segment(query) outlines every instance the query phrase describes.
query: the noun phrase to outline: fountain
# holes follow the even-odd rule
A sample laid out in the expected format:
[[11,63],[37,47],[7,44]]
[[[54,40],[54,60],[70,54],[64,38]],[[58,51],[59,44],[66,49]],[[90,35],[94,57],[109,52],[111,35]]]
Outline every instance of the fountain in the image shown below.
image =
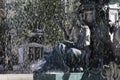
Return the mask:
[[77,32],[81,32],[77,35],[77,39],[76,42],[67,41],[59,42],[57,43],[53,49],[53,50],[50,55],[46,58],[45,63],[38,65],[41,66],[39,69],[34,71],[34,80],[48,80],[46,79],[53,80],[106,80],[106,78],[101,74],[103,70],[103,66],[115,61],[114,52],[113,48],[112,43],[110,40],[109,31],[110,33],[109,27],[110,29],[109,20],[109,14],[108,16],[109,9],[108,4],[110,0],[80,0],[81,5],[79,6],[78,11],[79,12],[78,16],[80,17],[79,22],[80,20],[80,24],[78,24],[78,26],[80,29],[81,30]]

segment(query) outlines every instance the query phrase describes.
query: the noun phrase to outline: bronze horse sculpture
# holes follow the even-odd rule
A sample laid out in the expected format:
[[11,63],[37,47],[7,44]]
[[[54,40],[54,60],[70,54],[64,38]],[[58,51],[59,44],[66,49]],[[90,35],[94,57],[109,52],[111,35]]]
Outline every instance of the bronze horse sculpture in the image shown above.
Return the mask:
[[87,54],[85,50],[80,50],[73,47],[69,48],[68,49],[66,45],[62,43],[58,43],[56,46],[56,48],[58,52],[58,53],[55,54],[60,54],[62,58],[63,59],[65,64],[70,68],[70,71],[75,71],[75,73],[78,69],[78,71],[83,68],[83,69],[87,67],[89,64],[90,52],[88,53]]

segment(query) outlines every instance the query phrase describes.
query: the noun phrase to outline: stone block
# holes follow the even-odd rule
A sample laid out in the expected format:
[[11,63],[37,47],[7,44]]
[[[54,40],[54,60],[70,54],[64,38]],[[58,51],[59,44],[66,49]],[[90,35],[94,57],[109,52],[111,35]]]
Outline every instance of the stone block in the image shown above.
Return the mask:
[[34,73],[33,76],[33,80],[81,80],[83,73],[82,72],[80,73],[43,73],[45,74],[39,73]]

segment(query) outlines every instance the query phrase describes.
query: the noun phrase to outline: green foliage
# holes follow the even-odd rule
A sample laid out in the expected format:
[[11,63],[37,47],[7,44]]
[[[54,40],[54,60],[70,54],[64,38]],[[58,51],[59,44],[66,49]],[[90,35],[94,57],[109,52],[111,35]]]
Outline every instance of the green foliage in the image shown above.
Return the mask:
[[18,35],[20,40],[18,41],[21,41],[21,39],[26,39],[28,38],[30,33],[35,31],[37,29],[43,29],[45,31],[45,35],[44,36],[46,40],[45,40],[46,42],[44,43],[49,43],[54,44],[56,41],[61,40],[63,39],[62,32],[60,29],[60,27],[62,23],[62,21],[64,17],[62,13],[64,9],[62,5],[63,5],[61,1],[62,0],[48,0],[50,1],[46,0],[26,0],[28,1],[20,0],[16,0],[15,5],[16,14],[15,15],[13,18],[14,24],[16,26],[17,32]]
[[120,0],[111,0],[111,4],[112,3],[120,2]]
[[5,61],[4,57],[5,53],[5,15],[4,4],[4,0],[1,0],[0,3],[0,64],[4,64],[4,59]]

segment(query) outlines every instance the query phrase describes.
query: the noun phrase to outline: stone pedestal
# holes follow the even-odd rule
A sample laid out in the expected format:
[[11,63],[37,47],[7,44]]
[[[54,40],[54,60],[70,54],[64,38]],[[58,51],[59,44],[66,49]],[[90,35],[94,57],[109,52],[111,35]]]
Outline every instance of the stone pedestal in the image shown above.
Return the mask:
[[81,80],[83,73],[82,72],[80,73],[43,73],[45,74],[39,73],[34,73],[33,78],[33,80]]

